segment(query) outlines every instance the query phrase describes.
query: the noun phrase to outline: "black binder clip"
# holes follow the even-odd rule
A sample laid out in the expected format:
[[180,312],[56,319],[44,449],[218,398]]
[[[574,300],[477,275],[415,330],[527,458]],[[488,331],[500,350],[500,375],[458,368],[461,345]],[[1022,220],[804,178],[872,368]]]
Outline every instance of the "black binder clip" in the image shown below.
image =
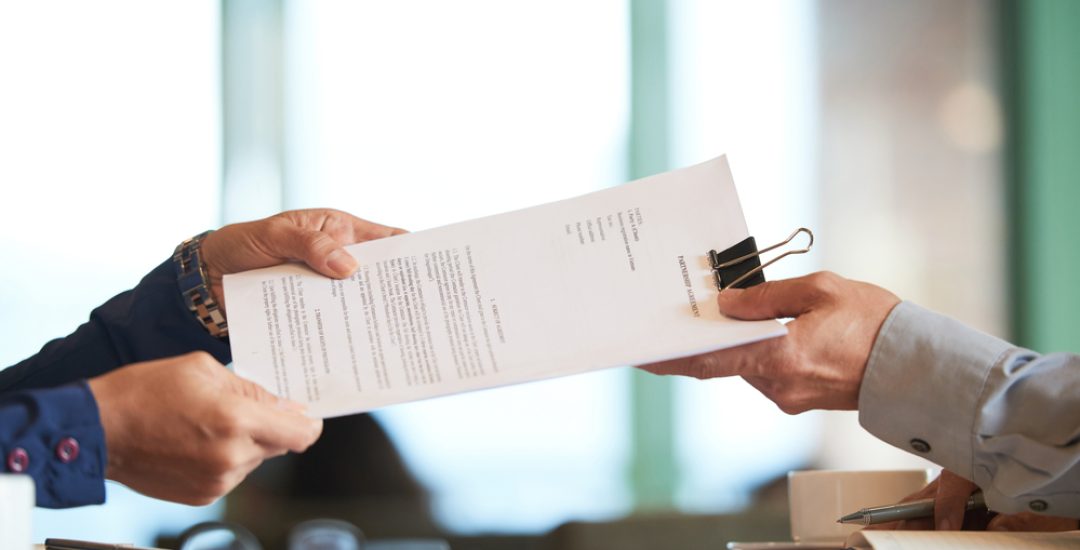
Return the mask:
[[[756,241],[752,236],[721,252],[710,250],[708,256],[714,275],[715,281],[718,291],[733,287],[738,288],[745,288],[765,282],[764,268],[789,255],[807,253],[811,248],[814,241],[813,233],[808,228],[798,228],[785,240],[761,250],[757,250]],[[789,250],[762,265],[760,259],[761,254],[774,250],[791,242],[800,233],[805,233],[810,240],[804,248]]]

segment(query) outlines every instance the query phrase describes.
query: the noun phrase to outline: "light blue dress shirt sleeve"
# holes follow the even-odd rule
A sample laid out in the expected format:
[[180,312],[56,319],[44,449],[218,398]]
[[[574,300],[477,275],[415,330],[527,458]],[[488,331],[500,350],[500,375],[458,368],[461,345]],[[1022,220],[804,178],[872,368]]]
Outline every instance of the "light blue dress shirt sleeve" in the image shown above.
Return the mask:
[[880,330],[869,359],[859,398],[859,420],[865,429],[894,446],[916,453],[980,485],[992,510],[1009,513],[1032,511],[1058,516],[1080,517],[1080,355],[1063,353],[1039,355],[905,301],[894,308]]

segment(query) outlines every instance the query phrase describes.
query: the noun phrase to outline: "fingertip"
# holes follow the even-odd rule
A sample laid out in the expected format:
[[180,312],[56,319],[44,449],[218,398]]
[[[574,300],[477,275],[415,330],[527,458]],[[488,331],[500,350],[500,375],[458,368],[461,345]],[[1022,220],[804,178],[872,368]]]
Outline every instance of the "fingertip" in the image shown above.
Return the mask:
[[729,287],[719,292],[718,297],[723,300],[731,300],[735,299],[747,290],[743,288]]
[[277,404],[277,408],[283,410],[300,414],[306,413],[307,407],[305,404],[285,398],[278,398]]
[[337,276],[342,278],[350,276],[357,268],[359,264],[357,260],[353,256],[343,249],[339,248],[331,252],[327,259],[327,267]]
[[319,418],[311,418],[309,424],[308,422],[309,433],[307,441],[302,445],[303,446],[295,451],[299,452],[303,452],[317,441],[321,435],[323,427],[323,420]]
[[274,403],[278,402],[282,399],[273,394],[254,381],[241,377],[230,371],[224,371],[229,373],[230,377],[231,387],[235,393],[259,403]]
[[730,305],[738,301],[742,296],[745,291],[744,289],[736,288],[725,288],[718,293],[717,298],[718,304],[722,312],[726,305]]
[[290,401],[282,406],[288,413],[295,416],[298,420],[298,427],[301,425],[306,428],[310,439],[308,445],[314,442],[322,432],[323,426],[323,418],[310,416],[309,417],[307,405],[301,403]]
[[315,444],[321,435],[323,428],[323,421],[319,418],[313,418],[297,414],[294,418],[286,421],[291,424],[291,428],[287,437],[281,441],[282,447],[296,453],[302,453]]

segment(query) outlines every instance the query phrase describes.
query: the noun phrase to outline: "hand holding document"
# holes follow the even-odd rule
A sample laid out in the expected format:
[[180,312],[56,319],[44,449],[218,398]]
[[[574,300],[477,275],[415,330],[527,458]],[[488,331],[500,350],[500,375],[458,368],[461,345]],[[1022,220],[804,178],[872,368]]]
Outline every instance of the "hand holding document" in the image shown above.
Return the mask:
[[348,249],[361,263],[355,275],[341,281],[325,277],[295,263],[225,276],[225,288],[235,371],[279,395],[307,404],[312,415],[329,417],[361,412],[396,403],[624,365],[634,365],[706,352],[785,334],[784,326],[775,321],[742,322],[720,316],[714,303],[716,292],[706,251],[727,248],[749,236],[725,156],[712,161],[566,200],[415,233],[353,245]]

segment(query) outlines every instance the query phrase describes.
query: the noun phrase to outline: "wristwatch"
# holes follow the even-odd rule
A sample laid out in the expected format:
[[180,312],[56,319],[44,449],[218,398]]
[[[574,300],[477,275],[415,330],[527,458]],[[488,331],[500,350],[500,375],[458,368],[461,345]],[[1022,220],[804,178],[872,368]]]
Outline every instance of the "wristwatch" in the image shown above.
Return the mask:
[[209,289],[205,264],[201,257],[201,242],[212,231],[206,231],[182,242],[174,251],[173,260],[179,289],[186,305],[211,335],[223,339],[228,337],[228,329],[225,317]]

